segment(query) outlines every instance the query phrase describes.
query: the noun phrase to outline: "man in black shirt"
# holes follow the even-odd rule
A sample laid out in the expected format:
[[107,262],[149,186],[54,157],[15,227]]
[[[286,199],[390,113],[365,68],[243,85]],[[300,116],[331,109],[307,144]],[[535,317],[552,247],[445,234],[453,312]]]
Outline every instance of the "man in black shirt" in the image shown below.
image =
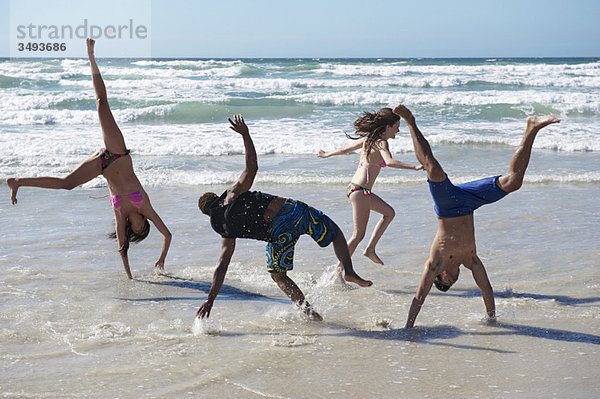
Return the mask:
[[197,312],[198,317],[209,317],[215,299],[223,283],[235,246],[236,238],[251,238],[267,242],[267,268],[273,279],[292,301],[311,319],[319,321],[323,318],[311,308],[300,289],[287,275],[287,271],[293,268],[294,247],[300,235],[308,234],[323,248],[333,243],[336,256],[343,266],[345,272],[344,279],[364,287],[372,285],[371,281],[363,279],[354,271],[348,247],[342,232],[332,220],[320,211],[301,202],[256,191],[249,191],[252,186],[258,169],[257,156],[248,128],[241,116],[236,114],[233,121],[229,119],[231,129],[242,135],[244,142],[246,167],[238,179],[220,197],[211,192],[204,193],[199,200],[199,208],[205,214],[210,216],[213,229],[222,236],[221,255],[213,276],[213,282],[207,299]]

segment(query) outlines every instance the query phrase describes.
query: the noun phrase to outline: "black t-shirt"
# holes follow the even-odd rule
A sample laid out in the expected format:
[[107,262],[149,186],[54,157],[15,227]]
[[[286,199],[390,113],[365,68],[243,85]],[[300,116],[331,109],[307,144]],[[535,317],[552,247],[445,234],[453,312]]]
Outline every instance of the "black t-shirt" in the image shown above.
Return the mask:
[[267,232],[269,227],[264,218],[264,214],[268,206],[275,197],[275,196],[257,191],[249,191],[241,194],[233,201],[227,205],[222,205],[228,191],[225,191],[220,197],[215,206],[211,208],[210,214],[211,224],[212,228],[224,238],[250,238],[265,241],[270,241]]

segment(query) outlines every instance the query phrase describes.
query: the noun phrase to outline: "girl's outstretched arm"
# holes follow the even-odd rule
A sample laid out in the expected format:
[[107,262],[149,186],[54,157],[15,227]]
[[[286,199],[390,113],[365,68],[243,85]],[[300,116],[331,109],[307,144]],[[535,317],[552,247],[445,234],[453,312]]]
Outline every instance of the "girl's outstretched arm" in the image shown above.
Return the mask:
[[116,234],[118,245],[118,250],[128,279],[132,279],[132,276],[129,264],[128,257],[128,253],[129,243],[127,240],[126,226],[126,222],[123,217],[119,212],[115,210]]
[[164,270],[164,265],[166,258],[170,245],[172,239],[172,235],[167,227],[158,214],[154,209],[148,198],[147,207],[148,208],[144,208],[144,214],[156,227],[163,236],[163,243],[161,251],[159,258],[155,264],[155,268],[160,270]]
[[325,152],[321,149],[317,154],[317,156],[321,158],[327,158],[336,155],[343,155],[353,151],[355,151],[362,147],[364,142],[364,138],[360,140],[356,143],[346,147],[339,148],[333,151],[329,152]]
[[389,146],[388,141],[382,140],[379,145],[380,149],[380,153],[385,162],[388,167],[391,167],[403,169],[418,170],[422,170],[424,166],[420,165],[414,165],[402,162],[397,160],[393,158],[389,150]]

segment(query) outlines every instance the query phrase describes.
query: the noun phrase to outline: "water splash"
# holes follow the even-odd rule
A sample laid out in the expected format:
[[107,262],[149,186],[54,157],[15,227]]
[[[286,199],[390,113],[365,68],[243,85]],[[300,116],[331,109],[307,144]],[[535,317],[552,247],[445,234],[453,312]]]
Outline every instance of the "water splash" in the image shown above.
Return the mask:
[[192,329],[194,336],[207,335],[216,335],[220,334],[223,330],[221,325],[219,321],[215,318],[205,318],[195,317],[193,324]]

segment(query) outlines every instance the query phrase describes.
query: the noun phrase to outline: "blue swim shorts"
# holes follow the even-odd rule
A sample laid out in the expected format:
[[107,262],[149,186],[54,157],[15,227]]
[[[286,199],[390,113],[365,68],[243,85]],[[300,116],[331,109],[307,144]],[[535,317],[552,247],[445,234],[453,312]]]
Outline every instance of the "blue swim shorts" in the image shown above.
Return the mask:
[[451,183],[450,179],[446,176],[445,180],[441,182],[432,182],[428,180],[431,194],[435,204],[434,208],[436,213],[439,217],[448,218],[462,216],[472,214],[474,210],[483,205],[492,203],[499,200],[508,194],[497,185],[497,178],[500,176],[493,176],[461,184],[456,186]]
[[339,229],[333,221],[321,211],[311,207],[300,201],[287,199],[282,207],[270,223],[268,231],[269,241],[266,246],[266,253],[267,269],[269,273],[285,272],[293,269],[293,258],[295,245],[301,235],[307,234],[322,247],[328,246],[335,238]]

